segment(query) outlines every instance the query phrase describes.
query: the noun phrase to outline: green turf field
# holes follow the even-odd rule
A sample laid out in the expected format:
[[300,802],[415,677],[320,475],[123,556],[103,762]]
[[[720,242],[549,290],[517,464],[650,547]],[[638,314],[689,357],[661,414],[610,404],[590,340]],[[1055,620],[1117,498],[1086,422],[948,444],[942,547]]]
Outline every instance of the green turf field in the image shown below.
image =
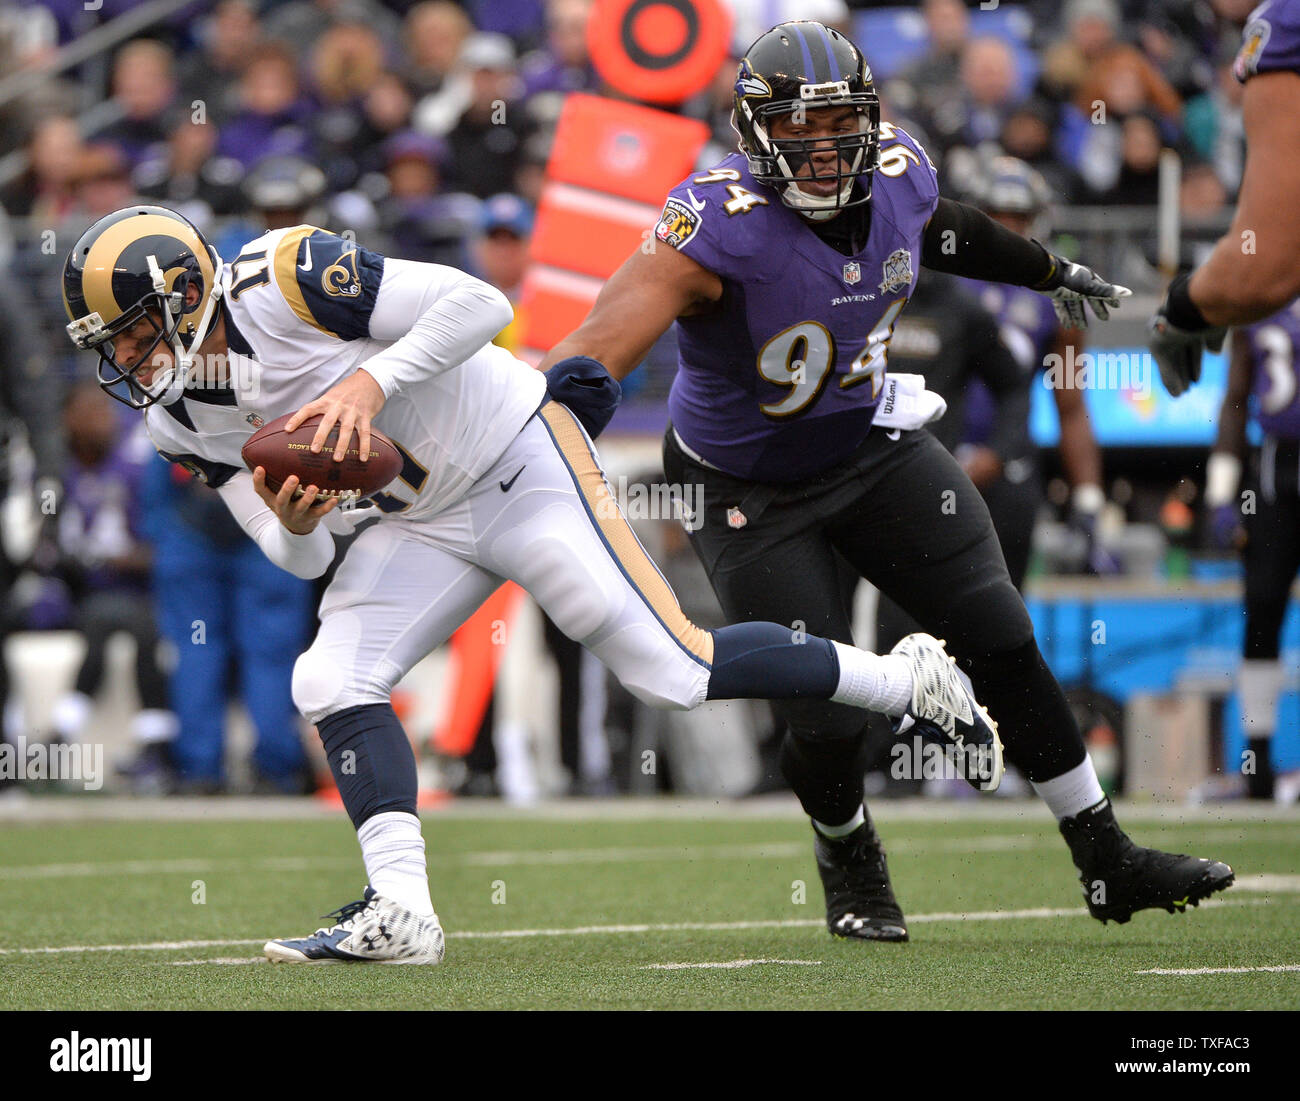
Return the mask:
[[[827,935],[807,827],[785,805],[682,808],[622,803],[603,808],[577,804],[534,815],[480,806],[425,815],[434,900],[449,936],[442,967],[272,966],[260,960],[261,943],[269,936],[302,936],[318,926],[317,916],[359,896],[364,877],[354,836],[343,814],[240,820],[108,819],[33,820],[11,810],[0,824],[0,1001],[9,1009],[164,1009],[435,1008],[1292,1009],[1300,1007],[1300,815],[1260,817],[1219,809],[1169,817],[1130,807],[1120,817],[1139,841],[1226,860],[1237,870],[1238,886],[1182,916],[1146,911],[1125,926],[1102,926],[1085,915],[1064,845],[1041,807],[882,806],[875,811],[913,939],[905,946],[834,941]],[[1152,969],[1290,968],[1190,975],[1141,974]],[[223,804],[210,801],[187,817],[223,814]]]

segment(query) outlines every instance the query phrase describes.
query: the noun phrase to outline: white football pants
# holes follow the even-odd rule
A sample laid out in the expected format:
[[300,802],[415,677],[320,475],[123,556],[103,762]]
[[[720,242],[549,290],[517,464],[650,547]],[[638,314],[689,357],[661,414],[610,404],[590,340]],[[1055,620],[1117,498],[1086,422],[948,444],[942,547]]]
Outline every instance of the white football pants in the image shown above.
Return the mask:
[[497,462],[462,499],[433,518],[410,522],[393,513],[363,531],[347,552],[321,602],[319,636],[294,666],[293,699],[310,722],[355,705],[389,702],[393,686],[423,657],[442,644],[505,579],[519,583],[568,636],[586,645],[638,699],[653,705],[689,710],[705,700],[714,639],[683,615],[671,590],[619,511],[586,433],[565,406],[549,401],[525,426]]

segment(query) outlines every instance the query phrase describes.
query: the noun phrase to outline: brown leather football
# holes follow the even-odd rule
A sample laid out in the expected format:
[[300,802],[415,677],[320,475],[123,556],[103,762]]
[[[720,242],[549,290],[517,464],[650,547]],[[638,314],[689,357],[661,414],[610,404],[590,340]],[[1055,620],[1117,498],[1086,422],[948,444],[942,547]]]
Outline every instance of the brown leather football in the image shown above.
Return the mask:
[[369,459],[363,463],[360,458],[359,441],[355,430],[344,458],[336,463],[332,455],[339,435],[337,426],[332,429],[322,450],[316,454],[311,451],[311,444],[321,420],[320,414],[310,417],[291,433],[286,433],[283,427],[293,414],[286,414],[266,424],[251,436],[243,446],[241,454],[250,471],[259,466],[265,468],[267,488],[276,493],[289,475],[298,475],[302,489],[314,484],[327,496],[353,494],[366,497],[384,488],[402,471],[403,456],[389,439],[372,427]]

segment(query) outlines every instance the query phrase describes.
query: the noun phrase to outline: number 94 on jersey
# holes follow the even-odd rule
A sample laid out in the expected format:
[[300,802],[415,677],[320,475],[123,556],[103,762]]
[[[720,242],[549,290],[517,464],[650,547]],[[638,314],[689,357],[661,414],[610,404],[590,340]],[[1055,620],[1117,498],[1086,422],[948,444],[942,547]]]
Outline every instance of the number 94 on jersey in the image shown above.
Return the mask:
[[[760,409],[768,418],[783,419],[803,414],[819,398],[834,373],[837,351],[833,334],[819,321],[804,321],[783,330],[769,339],[758,353],[757,368],[762,378],[789,391],[780,400],[761,404]],[[842,391],[868,382],[871,402],[879,396],[886,370],[888,347],[896,319],[908,299],[899,297],[887,308],[844,374],[837,381]]]

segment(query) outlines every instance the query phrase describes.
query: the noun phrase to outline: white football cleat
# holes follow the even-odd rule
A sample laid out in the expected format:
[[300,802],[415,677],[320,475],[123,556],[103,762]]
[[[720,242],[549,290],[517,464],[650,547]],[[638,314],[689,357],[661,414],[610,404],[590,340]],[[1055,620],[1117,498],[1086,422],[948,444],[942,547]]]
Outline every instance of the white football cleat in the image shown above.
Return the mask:
[[444,934],[437,916],[423,917],[381,896],[367,885],[362,900],[350,903],[326,916],[338,919],[332,926],[320,929],[305,939],[269,940],[264,947],[264,955],[273,963],[319,963],[368,962],[392,964],[439,964],[445,953]]
[[996,723],[976,700],[970,678],[956,666],[955,659],[945,651],[943,641],[922,632],[904,637],[890,652],[908,660],[913,679],[912,700],[904,716],[892,722],[896,734],[913,728],[937,737],[956,749],[959,774],[981,792],[992,792],[998,788],[1004,772],[1003,753]]

